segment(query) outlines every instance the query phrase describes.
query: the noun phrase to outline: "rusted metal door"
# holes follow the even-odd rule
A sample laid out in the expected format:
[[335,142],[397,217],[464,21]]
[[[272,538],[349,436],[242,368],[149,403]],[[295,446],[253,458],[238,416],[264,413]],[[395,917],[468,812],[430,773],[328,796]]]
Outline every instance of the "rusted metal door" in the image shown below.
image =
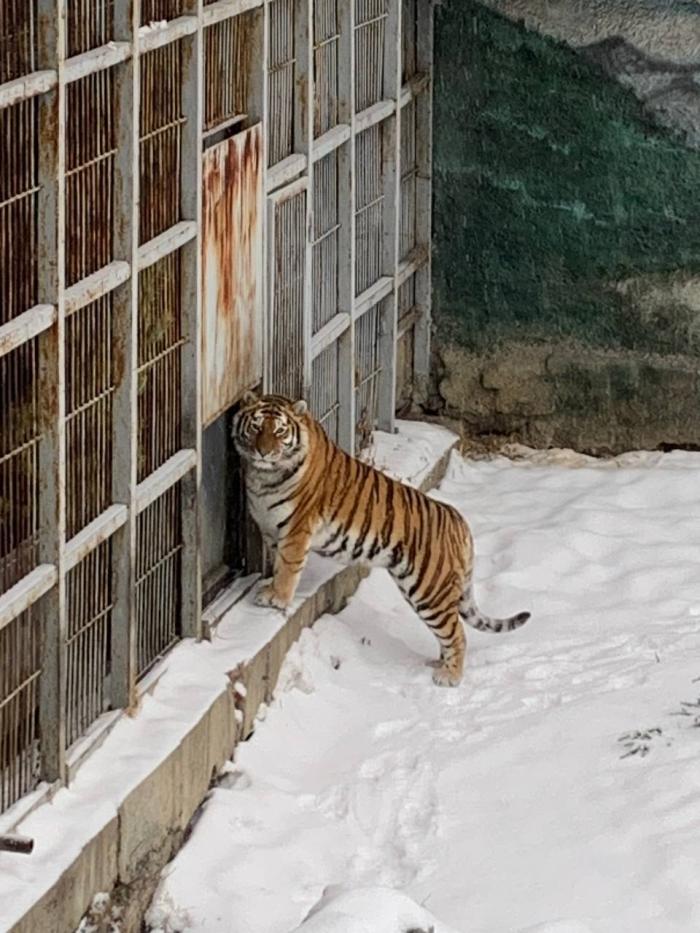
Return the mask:
[[207,425],[238,399],[244,391],[258,384],[262,377],[263,276],[262,139],[261,126],[258,124],[208,149],[204,154],[203,179],[203,248],[202,397],[202,418]]

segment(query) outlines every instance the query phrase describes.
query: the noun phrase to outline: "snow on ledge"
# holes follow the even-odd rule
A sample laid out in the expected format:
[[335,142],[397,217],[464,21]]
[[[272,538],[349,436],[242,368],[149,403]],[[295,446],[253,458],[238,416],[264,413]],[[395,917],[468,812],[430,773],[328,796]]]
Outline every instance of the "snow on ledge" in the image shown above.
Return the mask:
[[362,453],[361,458],[386,474],[414,486],[420,486],[427,478],[441,458],[455,445],[457,438],[453,432],[439,425],[415,421],[398,420],[396,434],[380,431],[374,432],[370,446]]
[[[14,830],[35,840],[34,850],[29,857],[0,852],[0,930],[12,928],[38,900],[48,892],[89,843],[117,814],[122,803],[177,747],[206,714],[229,685],[228,672],[253,658],[282,628],[286,620],[282,613],[254,606],[251,592],[224,614],[209,641],[182,640],[161,663],[161,673],[152,689],[142,697],[137,716],[120,715],[101,745],[86,757],[69,787],[63,787],[19,821],[13,813],[24,801],[0,816],[0,832]],[[417,485],[425,479],[457,438],[443,427],[400,420],[397,434],[377,433],[371,449],[375,466],[406,482]],[[338,564],[312,554],[303,575],[292,611],[338,572]],[[116,717],[114,711],[104,716]]]

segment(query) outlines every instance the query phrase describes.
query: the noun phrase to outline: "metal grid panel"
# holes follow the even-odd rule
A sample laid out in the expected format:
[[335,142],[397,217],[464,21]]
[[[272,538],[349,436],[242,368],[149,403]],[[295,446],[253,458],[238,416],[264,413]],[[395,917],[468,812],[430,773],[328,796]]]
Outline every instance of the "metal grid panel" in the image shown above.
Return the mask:
[[255,11],[221,21],[207,28],[204,33],[205,55],[205,104],[204,129],[209,130],[223,124],[227,125],[244,120],[247,111],[255,19]]
[[314,52],[313,56],[314,70],[314,136],[318,137],[338,124],[338,61],[340,36],[337,0],[314,0]]
[[0,7],[0,84],[15,79],[35,70],[36,31],[36,0],[9,0]]
[[0,631],[0,752],[0,813],[37,785],[39,778],[40,754],[38,719],[39,680],[41,674],[40,663],[40,633],[36,608],[32,607]]
[[400,164],[401,178],[399,252],[400,259],[404,259],[416,245],[417,241],[416,216],[416,202],[418,169],[416,153],[416,102],[414,98],[401,110],[400,133]]
[[[38,385],[38,345],[35,339],[0,359],[0,595],[35,567],[38,559],[38,444],[40,439]],[[37,303],[37,259],[36,198],[38,190],[37,127],[37,100],[31,99],[0,111],[0,314],[0,324],[6,323]],[[38,784],[40,756],[38,720],[38,697],[40,674],[40,631],[37,607],[32,607],[0,630],[0,813]],[[3,6],[0,22],[0,84],[31,72],[36,66],[36,3],[32,0],[17,0]]]
[[401,26],[402,30],[401,59],[402,84],[406,84],[417,72],[417,0],[402,0],[402,19]]
[[356,246],[355,290],[358,295],[375,282],[382,273],[384,211],[384,191],[382,171],[382,125],[374,125],[357,136],[355,150],[355,204]]
[[181,495],[180,483],[169,489],[142,512],[137,520],[136,573],[135,595],[136,599],[137,674],[142,677],[164,653],[179,639],[181,631],[181,590],[180,586],[182,546]]
[[36,304],[37,292],[37,235],[36,212],[38,184],[37,133],[37,100],[33,99],[0,110],[0,270],[0,326]]
[[398,309],[398,322],[400,326],[402,322],[415,308],[416,304],[416,279],[414,274],[399,286],[397,297]]
[[66,284],[71,285],[106,265],[113,257],[113,208],[114,162],[116,151],[114,119],[114,71],[106,70],[86,77],[69,85],[66,92]]
[[396,358],[396,403],[397,411],[410,408],[413,391],[413,376],[414,372],[413,361],[414,355],[415,333],[414,327],[409,327],[398,340]]
[[73,56],[103,45],[109,42],[113,34],[113,16],[114,0],[66,0],[66,52],[67,56]]
[[5,592],[37,565],[38,502],[38,447],[40,436],[39,418],[38,353],[37,341],[33,341],[0,358],[0,398],[4,404],[0,421],[0,593]]
[[108,295],[80,309],[66,320],[66,534],[69,539],[112,503],[112,397],[114,389],[112,354],[112,296]]
[[371,442],[371,435],[376,425],[378,415],[379,379],[382,369],[380,361],[379,344],[381,320],[384,302],[380,302],[364,314],[357,323],[355,329],[355,407],[356,419],[355,432],[357,449],[362,450]]
[[268,165],[273,165],[293,152],[294,138],[294,94],[296,75],[295,44],[295,0],[270,0],[269,7],[268,120]]
[[313,283],[313,332],[317,331],[338,313],[338,259],[340,224],[338,189],[338,151],[335,150],[315,163],[313,171],[313,256],[312,261]]
[[338,443],[339,416],[340,402],[339,379],[339,347],[337,342],[324,349],[312,362],[312,379],[310,403],[311,411],[334,443]]
[[304,358],[304,311],[306,236],[306,191],[302,191],[276,203],[274,208],[273,279],[271,378],[272,390],[294,399],[301,398],[303,394]]
[[179,251],[168,255],[139,274],[138,351],[138,464],[137,473],[139,481],[145,478],[181,448],[181,372],[182,368],[181,349],[185,342],[182,331],[181,298],[181,254]]
[[181,111],[182,57],[181,42],[176,42],[144,54],[141,60],[140,159],[140,242],[143,243],[163,232],[180,220],[180,172],[182,128],[185,121]]
[[110,669],[111,621],[112,596],[111,591],[111,541],[107,540],[95,549],[69,572],[66,579],[67,621],[66,741],[68,746],[75,742],[98,717],[109,708],[107,681]]
[[147,25],[154,22],[159,22],[172,19],[180,15],[183,11],[183,0],[141,0],[141,25]]
[[387,13],[386,0],[355,0],[355,99],[356,113],[383,99],[385,74],[384,61],[384,50]]

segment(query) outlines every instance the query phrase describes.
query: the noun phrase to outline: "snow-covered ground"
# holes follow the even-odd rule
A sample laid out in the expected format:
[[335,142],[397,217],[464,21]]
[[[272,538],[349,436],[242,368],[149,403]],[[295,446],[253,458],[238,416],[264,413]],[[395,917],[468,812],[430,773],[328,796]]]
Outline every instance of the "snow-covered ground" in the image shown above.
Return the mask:
[[494,614],[530,609],[534,616],[522,630],[506,635],[469,634],[470,654],[464,683],[454,690],[435,687],[423,662],[436,654],[432,638],[408,609],[386,573],[374,571],[339,617],[325,617],[292,648],[282,672],[276,699],[209,799],[187,845],[166,870],[148,919],[155,929],[220,933],[336,933],[405,933],[413,928],[441,933],[658,933],[700,930],[700,460],[699,454],[629,455],[606,465],[574,458],[572,462],[453,461],[437,496],[458,506],[470,520],[477,542],[476,593],[485,611]]

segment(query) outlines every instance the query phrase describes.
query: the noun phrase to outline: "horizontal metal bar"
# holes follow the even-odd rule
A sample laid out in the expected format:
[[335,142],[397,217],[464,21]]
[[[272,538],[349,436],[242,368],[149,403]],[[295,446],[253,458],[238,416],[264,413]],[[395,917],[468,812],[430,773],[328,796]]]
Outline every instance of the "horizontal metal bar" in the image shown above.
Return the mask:
[[283,185],[305,172],[307,165],[307,159],[305,154],[299,153],[295,153],[283,159],[272,167],[268,169],[266,177],[266,189],[268,193],[273,191]]
[[354,27],[356,32],[365,27],[368,27],[380,22],[385,21],[389,16],[388,12],[381,12],[365,20],[358,22],[356,22]]
[[396,102],[393,100],[382,100],[360,112],[356,114],[354,124],[356,133],[359,133],[381,122],[393,114],[396,108]]
[[131,42],[117,42],[113,41],[99,47],[66,59],[65,64],[65,79],[66,83],[74,82],[87,76],[112,67],[125,61],[131,57],[132,51]]
[[380,302],[392,292],[394,283],[392,276],[383,276],[367,289],[356,297],[353,308],[353,318],[356,320]]
[[42,564],[20,580],[0,597],[0,630],[4,628],[41,598],[56,583],[58,576],[56,567],[52,564]]
[[195,221],[181,221],[139,247],[138,256],[138,263],[139,271],[147,268],[166,256],[176,251],[196,237],[197,233],[197,225]]
[[430,81],[430,76],[424,73],[420,73],[413,76],[406,84],[402,86],[400,94],[400,106],[403,107],[429,87]]
[[282,188],[276,190],[268,195],[268,202],[272,204],[277,204],[282,203],[290,198],[295,196],[308,189],[309,181],[308,177],[304,176],[293,181]]
[[106,266],[71,286],[65,290],[65,308],[66,314],[70,314],[111,292],[130,278],[131,268],[129,262],[117,260],[110,263]]
[[239,123],[241,123],[248,119],[248,114],[244,113],[237,114],[214,125],[209,128],[202,131],[202,135],[203,139],[207,139]]
[[404,334],[412,328],[420,318],[423,313],[419,307],[415,306],[402,314],[397,323],[397,340],[404,336]]
[[181,16],[169,21],[147,25],[140,27],[138,35],[139,49],[140,54],[154,50],[177,41],[197,32],[198,26],[198,20],[196,16]]
[[351,320],[350,314],[346,312],[342,312],[337,314],[320,329],[317,333],[312,336],[311,343],[311,353],[312,359],[316,357],[324,350],[331,345],[349,328]]
[[202,22],[205,27],[210,26],[222,21],[233,17],[252,9],[263,7],[264,0],[218,0],[216,2],[204,7],[202,13]]
[[57,72],[53,70],[44,70],[31,73],[0,85],[0,109],[8,107],[23,100],[27,100],[35,96],[45,93],[53,88],[57,82]]
[[4,356],[23,344],[31,340],[52,326],[57,317],[55,305],[36,305],[0,327],[0,357]]
[[351,127],[347,124],[339,124],[317,138],[313,141],[312,152],[312,161],[316,162],[337,149],[349,139],[351,134]]
[[66,571],[70,570],[92,551],[107,539],[127,521],[128,515],[128,508],[124,505],[113,505],[103,512],[66,543],[64,554]]
[[178,451],[153,473],[137,485],[135,492],[135,501],[137,513],[141,512],[194,468],[197,462],[197,454],[195,450],[188,449]]
[[406,258],[399,263],[396,275],[396,284],[397,288],[403,284],[423,266],[427,261],[429,257],[429,249],[425,246],[416,246]]

